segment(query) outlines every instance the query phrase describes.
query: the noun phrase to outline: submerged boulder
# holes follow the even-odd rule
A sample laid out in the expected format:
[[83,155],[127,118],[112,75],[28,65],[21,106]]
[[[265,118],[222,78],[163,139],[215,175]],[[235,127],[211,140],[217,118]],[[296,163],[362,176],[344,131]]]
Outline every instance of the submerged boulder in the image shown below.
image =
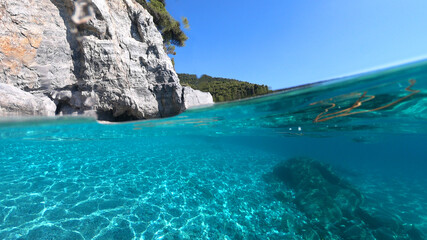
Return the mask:
[[330,166],[313,160],[308,158],[292,158],[277,165],[273,168],[272,176],[277,180],[283,183],[295,193],[294,203],[310,220],[305,232],[301,233],[305,236],[307,232],[317,232],[307,239],[334,239],[338,238],[347,239],[424,239],[424,236],[413,226],[410,227],[402,222],[399,217],[379,207],[373,207],[371,203],[366,205],[364,195],[347,181],[334,173]]
[[363,201],[362,195],[348,183],[334,174],[325,165],[307,158],[295,158],[279,164],[274,168],[273,173],[276,177],[286,183],[290,188],[295,190],[295,199],[297,206],[311,218],[318,221],[323,224],[336,223],[341,221],[343,217],[347,217],[353,213],[360,205]]

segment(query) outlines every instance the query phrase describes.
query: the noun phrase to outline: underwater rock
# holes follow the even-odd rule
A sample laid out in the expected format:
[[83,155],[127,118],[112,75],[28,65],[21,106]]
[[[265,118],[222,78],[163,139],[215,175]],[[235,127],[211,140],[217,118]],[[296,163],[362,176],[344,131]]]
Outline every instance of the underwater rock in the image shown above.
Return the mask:
[[357,225],[353,225],[343,230],[341,235],[343,239],[350,240],[358,240],[362,239],[367,240],[374,240],[375,238],[368,230],[363,227]]
[[425,238],[423,234],[419,229],[415,228],[416,227],[412,225],[409,230],[406,231],[407,233],[411,238],[411,239],[416,240],[424,240]]
[[276,177],[286,183],[290,188],[295,190],[295,201],[298,207],[311,218],[324,224],[329,223],[337,223],[345,216],[351,215],[353,211],[359,207],[363,200],[362,195],[349,184],[334,174],[325,165],[306,158],[295,158],[279,164],[274,168],[273,173]]
[[[365,199],[362,193],[348,182],[334,173],[331,169],[331,167],[308,158],[293,158],[276,165],[271,175],[278,180],[282,182],[295,193],[294,202],[298,209],[302,212],[310,219],[310,223],[300,233],[307,239],[335,239],[339,238],[346,239],[400,239],[415,240],[424,239],[422,233],[413,226],[409,229],[405,228],[405,224],[401,221],[399,217],[378,207],[369,207],[365,206]],[[277,199],[285,199],[283,194],[275,192],[274,195]],[[271,177],[267,177],[263,178],[271,181]]]
[[362,208],[358,208],[355,212],[358,217],[362,220],[372,229],[382,228],[383,227],[396,230],[401,230],[403,224],[396,216],[381,209],[372,209],[366,210]]
[[387,229],[385,228],[380,228],[373,231],[373,234],[377,240],[394,240],[396,239],[393,233]]

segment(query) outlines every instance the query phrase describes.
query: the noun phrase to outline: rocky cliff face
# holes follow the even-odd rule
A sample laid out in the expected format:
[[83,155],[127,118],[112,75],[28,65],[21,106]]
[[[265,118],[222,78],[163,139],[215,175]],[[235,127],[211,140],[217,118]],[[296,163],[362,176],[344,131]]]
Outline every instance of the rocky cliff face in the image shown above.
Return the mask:
[[162,38],[155,26],[149,13],[133,0],[6,0],[0,0],[0,83],[11,85],[35,96],[49,98],[43,100],[49,107],[39,114],[53,115],[50,101],[56,105],[55,114],[97,114],[99,119],[117,121],[170,116],[178,113],[185,109],[184,91],[180,84],[171,62],[163,48]]
[[204,105],[209,104],[213,104],[213,99],[212,95],[208,92],[203,92],[199,90],[195,90],[190,87],[186,86],[184,88],[183,86],[183,91],[184,107],[186,108],[190,108],[196,106]]

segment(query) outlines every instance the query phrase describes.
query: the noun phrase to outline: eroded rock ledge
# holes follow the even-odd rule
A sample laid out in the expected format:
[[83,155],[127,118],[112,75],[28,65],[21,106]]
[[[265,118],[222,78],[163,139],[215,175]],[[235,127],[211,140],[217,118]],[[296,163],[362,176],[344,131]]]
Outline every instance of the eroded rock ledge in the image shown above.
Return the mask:
[[[56,105],[56,115],[96,113],[99,119],[113,121],[131,120],[171,116],[179,113],[192,103],[201,104],[211,103],[209,97],[200,98],[189,94],[185,94],[169,58],[163,49],[162,38],[155,26],[149,13],[133,0],[77,0],[43,0],[37,1],[23,0],[0,0],[0,83],[8,84],[39,98],[44,95]],[[74,15],[75,6],[85,8]],[[47,115],[43,111],[39,114]],[[52,104],[46,108],[51,109]],[[85,19],[85,14],[90,16]]]

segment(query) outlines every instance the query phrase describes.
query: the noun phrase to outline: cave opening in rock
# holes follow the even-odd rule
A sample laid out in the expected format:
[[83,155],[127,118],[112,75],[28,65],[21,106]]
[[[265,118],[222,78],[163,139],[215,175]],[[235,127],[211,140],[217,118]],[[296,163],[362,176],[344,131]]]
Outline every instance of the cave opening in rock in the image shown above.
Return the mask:
[[97,116],[98,120],[104,121],[117,122],[132,121],[141,120],[134,116],[127,111],[117,116],[114,115],[114,111],[112,110],[98,110],[97,112]]

